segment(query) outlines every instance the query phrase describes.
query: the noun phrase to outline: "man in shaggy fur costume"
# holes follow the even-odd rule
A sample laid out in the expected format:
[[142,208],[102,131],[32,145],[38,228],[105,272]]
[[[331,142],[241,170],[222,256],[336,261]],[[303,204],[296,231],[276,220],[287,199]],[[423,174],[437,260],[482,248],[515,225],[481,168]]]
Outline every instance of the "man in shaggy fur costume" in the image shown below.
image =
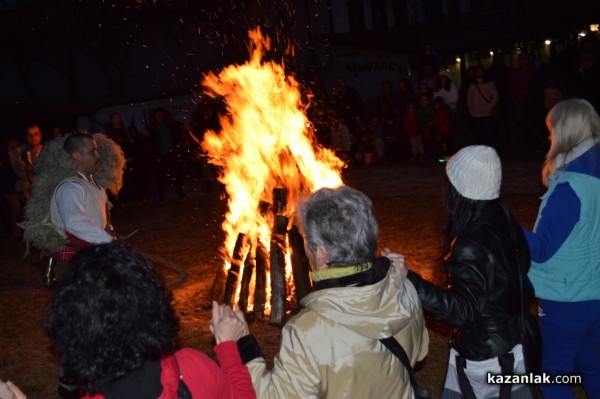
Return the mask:
[[[76,133],[62,138],[57,138],[45,145],[36,165],[36,173],[31,196],[25,208],[26,221],[21,224],[23,228],[28,251],[30,245],[38,248],[47,259],[45,275],[46,284],[50,287],[55,279],[60,279],[72,257],[81,249],[87,246],[113,241],[113,234],[109,216],[112,205],[107,198],[106,189],[117,195],[121,187],[125,160],[122,150],[116,143],[101,134]],[[59,396],[64,399],[79,398],[78,387],[69,380],[62,367],[59,371]]]
[[[72,257],[82,247],[111,241],[114,235],[110,233],[109,211],[112,206],[106,196],[106,188],[116,195],[122,186],[122,178],[125,161],[122,150],[119,146],[102,134],[90,135],[86,133],[76,133],[65,137],[54,139],[45,145],[36,165],[36,177],[32,190],[32,194],[25,207],[25,221],[20,225],[23,229],[28,250],[30,245],[41,250],[43,256],[48,257],[58,279]],[[52,283],[51,279],[46,283]]]

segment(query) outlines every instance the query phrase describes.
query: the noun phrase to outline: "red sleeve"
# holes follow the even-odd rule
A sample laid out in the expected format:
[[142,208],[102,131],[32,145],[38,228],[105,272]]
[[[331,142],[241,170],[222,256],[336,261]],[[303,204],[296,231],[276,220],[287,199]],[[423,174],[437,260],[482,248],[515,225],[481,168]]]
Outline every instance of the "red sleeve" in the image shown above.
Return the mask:
[[236,392],[235,398],[254,398],[256,397],[251,378],[248,369],[242,362],[239,351],[238,352],[237,342],[233,341],[225,341],[214,347],[214,350],[222,369],[225,373],[229,380],[231,385],[235,388]]
[[441,134],[449,135],[451,133],[452,129],[452,116],[451,109],[447,106],[445,106],[440,109],[440,122],[439,120],[440,126],[438,126],[439,132]]
[[[213,360],[204,353],[188,348],[178,351],[176,355],[182,373],[197,376],[186,381],[194,399],[203,397],[210,398],[235,399],[252,399],[256,397],[247,367],[242,364],[237,348],[236,342],[225,342],[215,347],[215,352],[223,367],[219,367]],[[202,393],[207,396],[198,396],[197,393]],[[225,352],[222,357],[220,352]]]
[[416,125],[416,118],[408,116],[406,116],[403,121],[403,123],[406,135],[410,136],[408,137],[413,137],[417,136]]

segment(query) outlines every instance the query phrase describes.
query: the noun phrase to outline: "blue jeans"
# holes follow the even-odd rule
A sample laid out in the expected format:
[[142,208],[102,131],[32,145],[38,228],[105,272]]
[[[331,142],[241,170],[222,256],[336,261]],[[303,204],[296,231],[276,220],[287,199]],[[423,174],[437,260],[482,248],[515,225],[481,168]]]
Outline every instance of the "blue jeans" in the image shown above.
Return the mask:
[[[542,371],[554,375],[564,375],[577,374],[582,376],[583,387],[590,399],[600,399],[600,300],[568,303],[545,300],[540,300],[541,315],[539,319],[542,338]],[[574,398],[571,385],[563,384],[541,385],[544,399],[565,399]]]

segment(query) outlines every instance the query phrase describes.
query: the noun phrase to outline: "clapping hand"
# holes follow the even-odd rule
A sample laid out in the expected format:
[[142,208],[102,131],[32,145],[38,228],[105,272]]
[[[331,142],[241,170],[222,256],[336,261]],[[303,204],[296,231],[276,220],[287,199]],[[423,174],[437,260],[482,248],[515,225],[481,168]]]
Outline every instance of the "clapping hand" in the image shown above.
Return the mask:
[[238,307],[234,312],[231,307],[225,304],[219,304],[215,301],[213,301],[212,315],[210,330],[215,337],[217,345],[225,341],[236,341],[240,338],[249,334],[249,329],[243,313]]
[[408,271],[405,261],[405,257],[401,254],[392,251],[387,247],[382,250],[382,256],[386,257],[390,260],[392,265],[403,277],[407,277]]
[[15,385],[10,381],[5,382],[0,379],[0,399],[27,399],[26,395]]

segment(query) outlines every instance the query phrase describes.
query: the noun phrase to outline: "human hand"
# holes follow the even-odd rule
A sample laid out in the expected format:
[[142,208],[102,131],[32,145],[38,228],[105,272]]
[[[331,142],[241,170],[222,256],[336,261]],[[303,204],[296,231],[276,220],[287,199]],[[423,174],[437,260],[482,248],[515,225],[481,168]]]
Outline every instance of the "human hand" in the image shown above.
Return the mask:
[[386,257],[390,260],[393,267],[404,277],[406,277],[408,273],[408,270],[405,263],[405,258],[402,254],[396,253],[392,251],[387,247],[382,250],[382,256]]
[[26,395],[14,384],[10,381],[5,382],[0,379],[0,399],[27,399]]
[[249,329],[243,313],[239,308],[234,311],[226,304],[219,304],[214,300],[212,311],[213,316],[211,321],[210,330],[215,337],[217,345],[225,341],[235,341],[244,336],[249,334]]

